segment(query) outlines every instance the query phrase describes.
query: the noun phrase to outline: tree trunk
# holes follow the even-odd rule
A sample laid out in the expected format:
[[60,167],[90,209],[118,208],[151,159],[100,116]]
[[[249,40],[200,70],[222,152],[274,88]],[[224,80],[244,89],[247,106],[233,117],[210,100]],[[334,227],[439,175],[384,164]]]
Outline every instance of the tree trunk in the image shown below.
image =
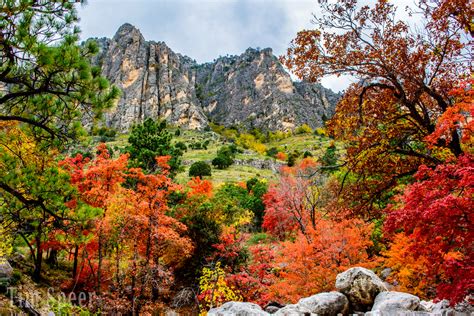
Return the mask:
[[75,247],[75,248],[73,260],[73,272],[72,276],[73,280],[76,280],[77,275],[78,259],[78,254],[79,248],[77,244]]
[[34,269],[33,276],[32,275],[33,280],[37,282],[40,281],[41,277],[42,264],[43,250],[41,246],[41,229],[39,225],[35,240],[36,246],[36,257],[34,261],[34,265],[35,265]]
[[49,255],[47,259],[47,263],[51,266],[57,266],[58,262],[57,257],[58,251],[55,249],[51,249],[49,253]]

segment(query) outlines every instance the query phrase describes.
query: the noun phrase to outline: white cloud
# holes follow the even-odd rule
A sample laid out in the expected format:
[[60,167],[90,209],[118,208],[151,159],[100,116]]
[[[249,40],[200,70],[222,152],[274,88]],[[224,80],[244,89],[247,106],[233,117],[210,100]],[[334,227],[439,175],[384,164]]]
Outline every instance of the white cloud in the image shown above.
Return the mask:
[[[90,37],[112,37],[122,24],[128,22],[138,27],[147,40],[163,41],[175,51],[184,54],[201,62],[211,61],[219,56],[230,54],[240,54],[249,47],[272,47],[275,55],[284,54],[290,42],[300,30],[315,27],[311,23],[312,13],[318,14],[317,0],[172,0],[92,0],[86,5],[79,8],[80,24],[83,39]],[[338,91],[347,87],[350,82],[349,77],[329,77],[322,80],[324,85]],[[413,0],[391,0],[401,7],[411,4]]]

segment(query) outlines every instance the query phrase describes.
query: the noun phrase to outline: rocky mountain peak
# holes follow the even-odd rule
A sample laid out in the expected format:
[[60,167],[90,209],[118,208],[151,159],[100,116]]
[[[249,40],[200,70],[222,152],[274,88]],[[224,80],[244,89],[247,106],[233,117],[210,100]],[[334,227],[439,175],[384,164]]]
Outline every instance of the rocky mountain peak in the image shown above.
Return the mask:
[[313,127],[321,126],[323,118],[331,117],[337,99],[337,95],[319,85],[293,82],[270,48],[261,49],[249,48],[241,55],[220,57],[210,63],[198,64],[191,58],[176,53],[163,42],[147,41],[136,27],[128,23],[120,27],[112,39],[98,39],[102,51],[92,62],[101,65],[103,74],[123,92],[117,106],[106,115],[106,124],[122,131],[128,130],[132,124],[143,121],[147,117],[166,119],[170,123],[192,129],[201,129],[208,125],[209,120],[228,126],[232,125],[247,128],[277,129],[288,130],[305,123]]
[[136,27],[129,23],[124,23],[124,24],[120,26],[113,38],[114,40],[118,40],[122,37],[128,36],[133,37],[138,37],[143,38],[143,37],[139,29],[136,28]]

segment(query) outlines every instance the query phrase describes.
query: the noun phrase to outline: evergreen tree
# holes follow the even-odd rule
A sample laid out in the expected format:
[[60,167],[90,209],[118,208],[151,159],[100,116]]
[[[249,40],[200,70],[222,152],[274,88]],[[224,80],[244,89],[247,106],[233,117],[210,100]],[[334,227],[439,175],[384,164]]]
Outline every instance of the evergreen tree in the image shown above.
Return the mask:
[[159,156],[170,156],[168,163],[170,167],[171,175],[174,176],[178,170],[181,164],[181,157],[183,153],[182,149],[177,147],[172,144],[172,135],[166,128],[166,121],[155,121],[149,117],[141,124],[133,126],[128,141],[130,145],[127,147],[127,151],[130,155],[132,165],[143,168],[146,171],[150,173],[156,173],[158,166],[155,158]]

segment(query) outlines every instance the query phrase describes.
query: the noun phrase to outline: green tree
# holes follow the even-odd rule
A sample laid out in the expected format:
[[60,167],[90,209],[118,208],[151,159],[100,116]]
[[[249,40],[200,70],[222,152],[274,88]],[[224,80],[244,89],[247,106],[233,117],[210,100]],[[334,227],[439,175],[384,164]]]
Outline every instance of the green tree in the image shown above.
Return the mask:
[[231,145],[222,147],[218,150],[217,155],[212,161],[212,165],[219,169],[225,169],[227,168],[234,163],[234,159],[237,152],[239,152],[238,147],[234,144]]
[[325,152],[322,158],[321,159],[323,166],[334,166],[337,164],[338,158],[336,151],[337,149],[334,143],[330,144],[331,145],[327,147]]
[[34,278],[39,279],[41,273],[43,242],[53,227],[61,227],[69,216],[64,201],[74,192],[68,184],[68,176],[59,169],[56,163],[58,155],[70,141],[82,133],[81,122],[84,113],[89,122],[100,118],[103,112],[112,105],[119,94],[119,89],[110,86],[107,80],[100,75],[100,67],[91,67],[89,60],[98,50],[96,43],[90,41],[79,47],[79,30],[75,25],[78,19],[73,3],[66,1],[52,1],[4,0],[0,9],[0,190],[0,224],[8,223],[13,234],[22,237],[29,248],[34,262]]
[[132,127],[132,130],[128,139],[129,145],[126,150],[130,155],[131,162],[134,166],[142,168],[148,172],[153,173],[157,172],[158,165],[155,159],[158,156],[170,156],[169,163],[171,175],[174,176],[179,169],[181,162],[181,158],[183,151],[172,144],[172,135],[166,128],[166,121],[155,121],[149,117],[141,124],[136,125]]
[[211,168],[209,164],[203,161],[199,161],[192,164],[189,170],[189,176],[192,177],[198,177],[211,176]]
[[66,1],[48,1],[4,0],[0,10],[0,85],[8,89],[0,89],[0,121],[12,121],[26,123],[36,135],[53,139],[67,139],[76,135],[80,130],[80,119],[83,113],[94,118],[100,117],[104,110],[111,106],[119,93],[118,88],[110,87],[107,80],[100,75],[100,67],[91,67],[89,60],[98,50],[97,43],[90,41],[78,47],[79,31],[75,23],[78,19],[73,3]]

